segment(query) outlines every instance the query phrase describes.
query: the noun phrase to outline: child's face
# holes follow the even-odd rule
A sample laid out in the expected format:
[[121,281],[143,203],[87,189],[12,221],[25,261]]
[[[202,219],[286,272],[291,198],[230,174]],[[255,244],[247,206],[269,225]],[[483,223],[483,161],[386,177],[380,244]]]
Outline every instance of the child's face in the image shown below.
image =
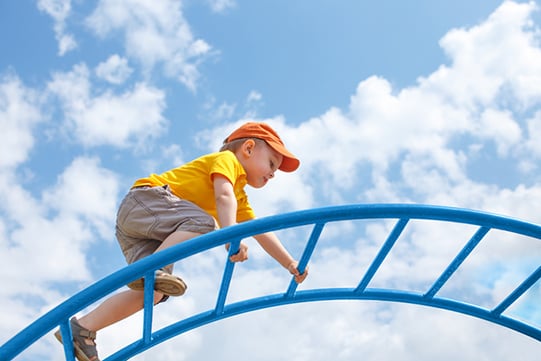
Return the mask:
[[266,185],[268,181],[274,177],[274,174],[281,164],[283,159],[282,155],[275,151],[263,141],[256,143],[252,141],[253,143],[246,144],[242,148],[243,155],[244,160],[242,164],[247,174],[247,181],[249,185],[255,188],[260,188]]

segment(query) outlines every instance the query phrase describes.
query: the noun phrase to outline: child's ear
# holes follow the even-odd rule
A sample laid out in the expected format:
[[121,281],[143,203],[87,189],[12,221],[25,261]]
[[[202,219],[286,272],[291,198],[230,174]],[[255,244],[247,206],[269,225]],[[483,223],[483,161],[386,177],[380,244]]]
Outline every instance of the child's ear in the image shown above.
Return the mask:
[[242,150],[246,157],[247,156],[251,156],[255,146],[255,142],[253,139],[249,139],[245,141],[242,146]]

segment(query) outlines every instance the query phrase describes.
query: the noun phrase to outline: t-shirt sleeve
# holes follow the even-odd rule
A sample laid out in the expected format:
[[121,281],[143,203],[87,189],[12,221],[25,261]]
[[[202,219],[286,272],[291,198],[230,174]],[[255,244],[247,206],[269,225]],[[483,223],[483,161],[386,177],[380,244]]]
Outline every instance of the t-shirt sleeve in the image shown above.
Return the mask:
[[244,174],[242,167],[239,163],[234,154],[228,151],[224,151],[224,152],[214,159],[213,163],[210,165],[209,174],[211,183],[215,174],[219,174],[225,177],[229,180],[232,185],[236,184],[238,179]]

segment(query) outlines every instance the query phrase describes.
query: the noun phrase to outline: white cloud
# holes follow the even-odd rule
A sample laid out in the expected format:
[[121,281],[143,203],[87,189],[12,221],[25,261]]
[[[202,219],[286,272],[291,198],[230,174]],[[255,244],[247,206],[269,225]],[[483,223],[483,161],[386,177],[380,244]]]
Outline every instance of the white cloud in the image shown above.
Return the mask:
[[0,172],[5,168],[11,169],[27,160],[30,152],[35,142],[34,138],[31,136],[31,132],[35,126],[44,120],[40,112],[40,103],[39,94],[35,91],[25,87],[17,76],[12,74],[8,75],[0,76],[0,126],[2,130],[0,134]]
[[443,67],[429,78],[428,82],[434,86],[434,90],[438,89],[447,94],[454,103],[465,106],[488,106],[499,100],[497,95],[508,86],[518,104],[528,106],[539,101],[541,89],[535,84],[539,84],[541,51],[537,37],[537,31],[532,20],[532,12],[538,8],[534,2],[520,3],[505,1],[484,23],[469,29],[454,29],[441,39],[440,45],[450,57],[452,64],[451,68]]
[[295,135],[291,137],[306,167],[302,171],[310,172],[311,168],[326,169],[329,182],[337,189],[347,189],[357,182],[363,181],[358,176],[370,179],[370,174],[357,174],[358,167],[369,165],[374,171],[371,177],[377,177],[378,173],[387,171],[392,163],[397,161],[405,152],[420,153],[430,153],[437,149],[445,147],[446,139],[449,135],[467,131],[471,126],[467,110],[452,107],[443,100],[418,88],[408,88],[394,94],[388,82],[384,79],[373,77],[359,83],[357,91],[351,98],[350,106],[347,112],[334,108],[328,110],[325,114],[301,124],[295,131]]
[[252,90],[247,97],[246,103],[258,102],[262,100],[262,94],[257,91],[253,90]]
[[59,178],[58,183],[53,191],[45,192],[43,196],[43,201],[50,209],[58,211],[60,216],[66,214],[74,216],[84,217],[86,223],[96,228],[103,238],[108,238],[110,234],[109,226],[116,212],[116,203],[115,198],[118,192],[118,180],[116,176],[113,172],[101,167],[97,158],[76,158]]
[[114,0],[112,1],[100,1],[93,13],[87,18],[87,23],[99,36],[105,36],[118,31],[124,34],[124,43],[126,54],[140,62],[148,74],[156,66],[161,64],[166,75],[179,80],[192,90],[196,89],[199,76],[197,65],[210,50],[210,46],[204,41],[200,39],[194,39],[189,26],[183,16],[181,8],[181,2],[169,0],[132,0],[126,1]]
[[218,121],[229,120],[234,114],[237,107],[236,104],[230,104],[226,102],[223,102],[219,105],[215,106],[212,101],[207,103],[206,108],[208,109],[208,113],[205,117],[209,117],[209,120]]
[[237,5],[235,0],[207,0],[208,3],[210,7],[213,12],[220,13],[224,12],[229,9],[233,8]]
[[163,132],[166,121],[162,114],[165,107],[164,93],[160,90],[142,83],[136,84],[132,90],[119,95],[113,94],[109,91],[95,96],[92,92],[88,68],[82,64],[74,67],[73,71],[66,73],[56,73],[49,85],[49,90],[60,99],[65,112],[68,129],[86,146],[112,145],[117,147],[144,146],[146,140],[158,136]]
[[492,109],[488,109],[480,114],[480,121],[478,133],[480,136],[489,138],[494,140],[497,145],[498,154],[503,157],[507,155],[509,148],[519,144],[522,138],[522,132],[520,127],[512,117],[512,114],[508,111],[499,111]]
[[257,91],[253,90],[252,89],[246,98],[244,106],[244,113],[243,118],[258,118],[258,109],[261,108],[264,103],[262,94]]
[[527,120],[528,137],[527,146],[528,151],[532,152],[535,158],[538,159],[541,157],[541,111],[537,111],[533,117]]
[[129,67],[127,59],[123,58],[116,54],[109,57],[106,61],[99,64],[96,68],[96,75],[101,78],[105,79],[107,81],[114,84],[121,84],[125,82],[129,77],[133,71],[133,69]]
[[214,122],[230,120],[234,118],[238,118],[241,113],[240,117],[244,119],[250,118],[254,119],[258,117],[257,112],[258,108],[263,104],[262,100],[262,96],[259,92],[252,90],[247,96],[243,104],[239,105],[236,103],[230,103],[223,100],[219,105],[215,97],[211,97],[204,103],[204,114],[200,115],[201,119],[210,120]]
[[38,9],[46,13],[52,17],[55,23],[54,26],[55,35],[59,45],[58,55],[62,56],[77,47],[77,43],[72,34],[66,33],[66,19],[70,16],[71,8],[71,0],[38,0]]
[[[464,146],[469,143],[478,145],[490,140],[499,152],[493,156],[517,157],[522,169],[526,171],[538,156],[535,138],[537,124],[535,116],[527,121],[520,114],[537,113],[541,102],[541,90],[534,74],[538,74],[540,48],[534,39],[539,29],[532,25],[531,14],[536,8],[534,3],[519,4],[506,1],[488,20],[470,29],[451,30],[442,40],[441,45],[451,58],[451,66],[441,66],[426,78],[420,78],[417,85],[402,89],[393,89],[387,80],[379,77],[372,77],[360,82],[347,110],[332,108],[318,117],[308,120],[295,129],[287,130],[292,140],[292,148],[296,149],[304,164],[299,171],[309,185],[315,174],[325,174],[324,179],[317,178],[321,188],[316,190],[321,196],[331,188],[336,194],[327,193],[330,201],[349,201],[352,187],[363,189],[366,198],[355,198],[361,201],[408,201],[422,202],[444,200],[449,204],[482,207],[484,193],[469,199],[460,193],[472,195],[468,190],[485,187],[471,180],[468,168],[470,160]],[[533,152],[521,152],[528,130],[532,140],[527,143]],[[396,167],[401,167],[403,174],[395,174]]]

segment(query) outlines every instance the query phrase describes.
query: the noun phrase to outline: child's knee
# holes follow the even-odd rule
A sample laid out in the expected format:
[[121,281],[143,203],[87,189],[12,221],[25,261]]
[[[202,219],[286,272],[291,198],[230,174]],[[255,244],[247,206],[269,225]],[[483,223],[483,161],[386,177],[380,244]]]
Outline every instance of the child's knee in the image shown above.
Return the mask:
[[[144,292],[140,291],[133,291],[135,298],[132,300],[134,301],[138,304],[139,308],[139,309],[143,309],[145,300],[144,297]],[[153,305],[156,305],[165,301],[170,297],[159,292],[154,292],[153,297]]]

